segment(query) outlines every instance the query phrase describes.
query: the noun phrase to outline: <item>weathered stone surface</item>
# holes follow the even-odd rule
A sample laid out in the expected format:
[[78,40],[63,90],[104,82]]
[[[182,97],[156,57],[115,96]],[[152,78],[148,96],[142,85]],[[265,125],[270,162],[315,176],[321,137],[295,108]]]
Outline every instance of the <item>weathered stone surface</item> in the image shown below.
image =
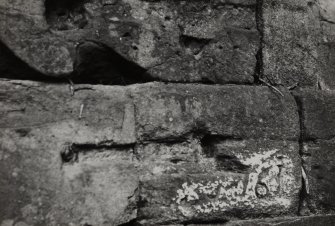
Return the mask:
[[70,73],[73,69],[71,54],[73,50],[70,44],[66,43],[63,39],[49,32],[44,16],[45,7],[44,6],[44,1],[38,0],[30,1],[26,3],[17,0],[13,1],[4,0],[0,4],[0,39],[7,46],[21,59],[27,63],[34,69],[46,74],[55,75]]
[[[196,224],[196,225],[201,226],[215,226],[213,225],[220,226],[308,226],[306,225],[315,226],[331,226],[335,224],[335,216],[333,215],[328,215],[322,216],[321,214],[320,216],[298,217],[273,218],[265,219],[254,220],[234,221],[229,222],[222,224]],[[191,224],[189,225],[192,226],[196,226],[192,224]]]
[[335,108],[335,93],[331,91],[321,91],[313,89],[307,89],[296,93],[295,95],[297,99],[301,106],[300,106],[302,114],[303,123],[304,131],[304,139],[330,139],[335,137],[335,120],[334,116]]
[[80,153],[76,162],[66,164],[61,162],[60,153],[66,146],[63,139],[57,137],[56,133],[47,127],[31,129],[30,131],[2,129],[0,136],[0,208],[0,224],[12,220],[16,222],[20,221],[28,225],[115,225],[128,222],[136,217],[136,197],[135,193],[138,186],[138,179],[137,172],[132,159],[132,149],[117,149],[111,148],[95,150],[85,149]]
[[318,1],[320,5],[320,11],[321,19],[324,21],[331,23],[335,23],[335,3],[331,0],[318,0]]
[[[131,100],[123,87],[111,87],[84,85],[75,87],[75,95],[71,96],[70,85],[49,85],[42,83],[23,81],[10,81],[2,80],[0,83],[0,113],[1,117],[0,126],[3,129],[10,129],[14,130],[49,127],[66,141],[74,143],[92,143],[129,144],[136,142],[135,133],[134,108]],[[81,107],[82,112],[80,117]]]
[[267,140],[226,140],[218,138],[201,145],[196,140],[189,143],[177,144],[150,144],[138,147],[137,151],[145,171],[140,180],[140,200],[142,204],[138,216],[141,223],[145,225],[151,225],[188,222],[210,222],[235,218],[248,218],[264,216],[272,216],[284,214],[293,214],[297,212],[301,177],[301,169],[297,142],[291,142]]
[[317,19],[317,10],[315,5],[310,1],[301,0],[297,1],[282,0],[280,1],[264,0],[262,9],[263,17],[263,65],[265,79],[274,84],[280,84],[286,86],[291,86],[297,83],[300,86],[316,86],[318,81],[319,73],[317,49],[317,36],[319,32],[319,27]]
[[0,194],[0,224],[13,221],[18,225],[19,221],[28,225],[116,225],[128,222],[136,217],[136,190],[138,186],[138,174],[131,144],[135,142],[135,135],[134,112],[133,105],[124,88],[118,87],[87,86],[78,87],[73,97],[67,85],[48,85],[41,83],[22,81],[0,81]]
[[335,141],[333,140],[326,141],[322,140],[320,140],[313,142],[307,142],[304,146],[304,166],[305,166],[308,179],[308,197],[307,203],[309,204],[309,208],[314,212],[325,213],[331,212],[335,210],[335,177],[334,173],[335,167],[335,155],[334,151],[335,145]]
[[335,28],[334,23],[335,19],[334,16],[335,6],[333,1],[327,0],[318,0],[319,11],[320,29],[318,41],[318,55],[321,73],[322,73],[319,79],[319,87],[324,90],[328,90],[332,89],[332,91],[335,87],[334,71],[333,66],[335,61],[334,56],[334,41],[335,43],[334,34]]
[[[47,75],[58,76],[71,73],[76,68],[74,64],[77,44],[89,40],[100,42],[113,49],[122,56],[146,69],[156,80],[186,82],[237,83],[252,83],[256,62],[256,53],[259,48],[259,35],[256,29],[255,14],[256,4],[255,0],[241,1],[196,1],[192,2],[172,1],[151,1],[129,0],[107,2],[94,0],[77,2],[69,1],[38,0],[20,5],[18,0],[11,3],[6,0],[0,11],[0,38],[17,56],[35,69]],[[110,64],[118,65],[114,60],[107,59]]]
[[133,86],[132,89],[136,111],[137,134],[139,139],[148,140],[177,139],[193,134],[209,134],[242,138],[262,138],[285,139],[297,139],[299,135],[299,130],[297,108],[294,99],[288,92],[283,89],[284,98],[271,90],[267,87],[245,86],[228,86],[184,85],[151,83],[145,85]]

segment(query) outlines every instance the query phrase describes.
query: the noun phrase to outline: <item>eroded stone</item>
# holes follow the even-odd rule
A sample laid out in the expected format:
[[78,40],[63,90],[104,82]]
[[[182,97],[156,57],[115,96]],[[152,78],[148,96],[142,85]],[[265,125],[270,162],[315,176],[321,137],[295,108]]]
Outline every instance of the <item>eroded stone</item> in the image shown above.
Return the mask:
[[[182,82],[238,83],[252,83],[256,62],[256,53],[259,48],[259,36],[256,28],[255,15],[256,5],[255,1],[198,1],[187,3],[180,1],[149,1],[127,0],[108,3],[95,0],[76,2],[72,1],[36,0],[27,4],[5,3],[5,7],[0,9],[0,13],[3,23],[0,23],[0,36],[2,41],[20,58],[36,70],[50,76],[60,77],[78,70],[74,64],[77,44],[89,40],[104,44],[113,49],[124,58],[137,64],[148,71],[155,80]],[[113,83],[113,70],[104,72],[112,77],[109,82]],[[119,64],[112,59],[107,59],[110,65]],[[80,75],[85,78],[85,74]]]
[[294,93],[297,99],[301,106],[300,105],[302,115],[304,131],[304,139],[310,140],[311,139],[332,139],[335,135],[335,120],[334,116],[335,106],[335,94],[331,91],[321,91],[313,89],[307,89]]
[[[72,87],[69,85],[49,85],[42,83],[23,81],[8,81],[4,80],[0,82],[0,116],[6,120],[0,120],[0,127],[4,129],[39,128],[50,127],[51,133],[63,138],[65,143],[65,141],[75,143],[101,143],[108,142],[112,144],[128,144],[136,142],[135,133],[134,108],[131,100],[128,96],[126,90],[121,87],[111,87],[84,85]],[[72,97],[71,90],[73,88],[75,93]]]
[[319,213],[332,213],[335,209],[334,202],[335,198],[334,193],[335,189],[334,168],[335,167],[334,154],[335,141],[333,140],[326,141],[322,140],[317,140],[319,141],[305,143],[304,148],[304,160],[308,182],[307,189],[308,196],[307,202],[311,211]]
[[[298,143],[264,140],[247,140],[241,141],[215,140],[209,145],[212,150],[213,156],[208,155],[208,151],[200,148],[196,141],[189,143],[169,145],[153,144],[139,148],[138,153],[148,172],[141,177],[140,198],[143,204],[139,211],[139,218],[144,225],[150,224],[154,225],[192,221],[223,221],[233,218],[238,218],[281,215],[297,212],[301,177],[301,168],[298,153]],[[262,187],[262,194],[258,195],[260,187]],[[170,161],[174,159],[180,161]]]
[[[132,144],[136,141],[133,104],[123,87],[108,87],[87,85],[74,87],[74,95],[71,95],[70,85],[47,85],[43,83],[24,81],[8,81],[2,80],[0,84],[0,131],[0,222],[10,219],[21,225],[62,225],[66,224],[85,225],[123,224],[133,220],[136,216],[136,211],[138,179],[138,172],[136,168],[136,159],[133,154]],[[67,158],[62,154],[67,152]],[[70,149],[73,153],[65,151]]]
[[263,56],[264,76],[270,83],[283,85],[288,87],[297,84],[300,86],[316,86],[319,73],[317,47],[317,36],[319,33],[319,27],[317,19],[317,10],[315,5],[310,1],[287,1],[289,0],[277,1],[265,0],[262,8],[264,28],[263,35],[264,46],[263,51]]
[[187,85],[173,84],[165,85],[157,83],[153,83],[137,86],[132,86],[132,93],[134,100],[136,111],[137,134],[139,139],[146,140],[179,139],[193,133],[208,134],[218,135],[242,138],[251,138],[296,139],[299,135],[298,117],[296,104],[293,98],[287,91],[283,90],[284,98],[272,91],[267,87],[245,86],[227,86]]

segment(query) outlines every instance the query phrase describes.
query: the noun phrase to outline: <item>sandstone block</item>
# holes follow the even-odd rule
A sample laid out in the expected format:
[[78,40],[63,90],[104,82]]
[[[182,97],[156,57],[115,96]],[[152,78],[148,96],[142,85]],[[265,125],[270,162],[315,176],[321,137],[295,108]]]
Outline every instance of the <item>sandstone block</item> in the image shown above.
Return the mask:
[[318,66],[317,43],[317,36],[319,33],[319,26],[317,22],[317,14],[315,10],[315,6],[308,1],[291,1],[285,0],[279,1],[265,0],[262,7],[263,17],[263,56],[264,76],[271,84],[280,84],[286,86],[290,86],[297,83],[301,86],[316,86],[317,82],[317,75],[320,74]]
[[88,224],[93,225],[120,224],[128,222],[136,217],[136,190],[138,186],[138,177],[132,145],[135,141],[135,126],[133,105],[124,87],[109,87],[85,85],[74,87],[74,95],[71,95],[70,86],[61,84],[48,85],[43,83],[24,81],[11,81],[1,80],[0,85],[0,192],[0,222],[21,222],[27,225],[62,225],[66,224],[83,225]]
[[291,142],[267,140],[226,140],[218,138],[200,144],[195,141],[182,144],[150,144],[141,147],[137,150],[146,173],[140,177],[140,199],[142,204],[139,213],[140,222],[145,225],[151,225],[190,222],[203,222],[223,221],[235,218],[250,218],[264,216],[272,216],[286,214],[290,215],[297,212],[301,177],[301,169],[297,142]]
[[38,128],[50,127],[50,134],[62,138],[64,142],[77,143],[92,143],[129,144],[136,142],[135,133],[134,109],[132,102],[124,88],[120,87],[111,87],[84,85],[73,87],[75,93],[72,97],[70,85],[48,85],[44,83],[31,82],[27,81],[8,81],[4,80],[0,82],[0,113],[1,117],[0,126],[2,129],[23,130],[29,131]]
[[211,134],[232,137],[247,138],[297,139],[299,132],[297,109],[293,97],[286,91],[282,90],[285,95],[282,97],[266,87],[244,86],[228,86],[186,85],[150,83],[144,85],[132,86],[132,93],[134,100],[136,111],[137,134],[139,139],[146,140],[178,139],[193,134]]
[[329,91],[319,91],[312,89],[303,90],[295,94],[297,99],[301,106],[300,105],[303,121],[304,131],[304,139],[332,139],[335,135],[335,120],[334,116],[335,108],[335,96],[333,92]]
[[304,151],[305,155],[304,159],[306,171],[308,178],[308,198],[307,202],[311,210],[315,212],[324,213],[328,213],[335,210],[334,202],[335,198],[335,181],[334,172],[335,162],[334,158],[335,156],[334,152],[335,144],[334,140],[325,141],[323,140],[319,140],[315,142],[307,142],[304,146]]
[[78,157],[75,161],[67,163],[62,161],[60,153],[66,146],[63,140],[55,138],[50,129],[35,129],[24,136],[24,131],[19,132],[8,129],[3,129],[0,134],[0,220],[2,224],[9,221],[20,222],[24,225],[112,225],[116,225],[128,222],[136,217],[136,190],[138,186],[138,180],[137,171],[133,161],[131,148],[116,148],[82,147],[76,147]]
[[[10,3],[6,0],[3,8],[0,8],[0,38],[17,56],[31,67],[46,75],[59,77],[77,70],[75,63],[81,52],[76,50],[78,44],[89,40],[106,45],[106,52],[110,48],[123,58],[138,65],[149,72],[154,80],[182,82],[237,83],[252,83],[256,61],[256,54],[259,48],[259,38],[255,20],[256,2],[252,0],[244,1],[237,0],[215,1],[208,2],[204,1],[184,2],[124,0],[111,3],[93,0],[76,3],[63,1],[41,0],[36,0],[21,5],[16,1]],[[107,67],[102,69],[110,76],[110,82],[113,83],[113,69]],[[105,58],[106,64],[118,66],[114,59]],[[97,66],[87,63],[88,68]],[[86,79],[87,74],[78,74]]]

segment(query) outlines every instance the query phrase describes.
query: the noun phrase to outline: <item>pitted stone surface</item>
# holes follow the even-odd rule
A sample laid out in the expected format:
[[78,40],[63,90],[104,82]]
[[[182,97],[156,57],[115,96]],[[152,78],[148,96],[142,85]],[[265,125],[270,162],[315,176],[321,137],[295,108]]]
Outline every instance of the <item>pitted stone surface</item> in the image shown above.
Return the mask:
[[[255,1],[196,1],[187,3],[180,1],[149,1],[133,0],[115,1],[111,3],[94,0],[85,2],[81,0],[77,3],[51,0],[46,1],[38,0],[20,5],[17,1],[11,2],[5,0],[0,8],[0,38],[17,56],[33,68],[46,75],[59,77],[76,71],[75,62],[76,46],[80,43],[91,40],[104,44],[122,56],[147,70],[155,80],[185,82],[238,83],[252,83],[256,61],[256,54],[259,48],[259,35],[256,29],[255,13],[256,7]],[[111,61],[110,64],[118,64]]]
[[[299,196],[301,175],[300,161],[298,154],[298,143],[290,142],[282,142],[270,140],[252,140],[236,141],[218,140],[209,145],[214,156],[209,156],[207,151],[201,152],[201,148],[195,144],[197,148],[189,149],[193,143],[180,146],[174,145],[161,145],[141,147],[138,152],[140,156],[148,156],[141,159],[149,169],[145,175],[141,177],[140,198],[144,204],[139,213],[142,224],[147,225],[167,224],[172,222],[195,221],[224,221],[233,218],[255,217],[263,215],[272,216],[297,212]],[[159,158],[159,162],[152,161]],[[263,191],[260,195],[261,186]]]
[[242,138],[261,138],[286,139],[297,140],[299,135],[298,117],[296,104],[293,98],[287,91],[283,90],[284,98],[267,87],[247,86],[226,86],[188,85],[173,84],[165,85],[157,83],[151,83],[138,86],[133,86],[132,96],[133,94],[136,111],[137,134],[140,139],[149,140],[171,139],[186,136],[193,132]]
[[335,95],[333,91],[322,91],[311,89],[306,89],[299,92],[296,92],[295,95],[301,106],[301,110],[304,129],[304,139],[308,140],[313,139],[323,139],[327,140],[331,139],[335,137],[335,120],[334,116],[335,108]]
[[306,142],[304,145],[304,164],[306,171],[308,182],[308,196],[307,203],[312,211],[322,214],[326,213],[330,213],[334,212],[335,208],[334,203],[335,198],[334,194],[335,188],[334,172],[335,166],[334,156],[335,140],[329,140],[327,141],[323,140],[318,140],[314,142]]

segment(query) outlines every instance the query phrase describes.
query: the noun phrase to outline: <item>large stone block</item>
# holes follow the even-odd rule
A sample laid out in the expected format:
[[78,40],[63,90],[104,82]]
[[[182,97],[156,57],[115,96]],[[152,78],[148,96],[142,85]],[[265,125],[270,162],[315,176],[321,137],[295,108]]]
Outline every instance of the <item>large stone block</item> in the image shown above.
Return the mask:
[[334,71],[333,66],[335,61],[334,56],[334,41],[335,43],[334,34],[335,28],[334,23],[335,19],[334,15],[335,9],[335,5],[333,1],[329,0],[318,0],[319,11],[320,30],[319,34],[320,33],[318,41],[318,54],[320,69],[322,73],[319,79],[319,87],[324,90],[330,90],[335,88],[334,75]]
[[324,213],[329,213],[335,211],[335,177],[334,173],[335,167],[335,154],[334,150],[335,146],[335,141],[333,140],[326,141],[322,140],[317,140],[319,141],[305,143],[304,148],[304,164],[306,171],[308,181],[308,185],[307,192],[308,193],[307,202],[311,211],[315,212]]
[[136,217],[136,190],[138,186],[138,172],[132,146],[135,141],[135,128],[133,104],[124,87],[109,87],[85,85],[73,87],[75,92],[72,97],[69,85],[49,85],[42,83],[23,81],[8,81],[2,80],[0,86],[0,223],[14,222],[18,225],[72,225],[107,225],[112,224],[116,225],[128,222]]
[[304,139],[310,140],[311,139],[332,139],[335,135],[335,120],[334,116],[335,108],[335,94],[330,91],[323,91],[312,89],[308,89],[300,91],[294,94],[296,97],[300,106],[302,116],[303,126]]
[[272,216],[297,213],[298,209],[299,194],[301,185],[301,168],[297,142],[265,140],[227,140],[215,137],[201,142],[194,140],[188,143],[170,144],[151,144],[140,146],[136,149],[144,172],[140,179],[140,205],[138,218],[143,225],[152,225],[191,222],[216,222],[239,218],[251,218],[265,216]]
[[67,163],[62,161],[60,153],[66,146],[63,139],[56,138],[49,127],[42,127],[29,132],[6,129],[1,129],[0,138],[0,223],[6,226],[5,222],[16,222],[17,225],[116,225],[128,222],[136,217],[136,190],[138,186],[137,170],[134,164],[131,148],[103,148],[95,147],[81,149],[77,147],[76,151],[78,155],[75,161]]
[[[58,77],[65,74],[69,74],[76,69],[77,56],[81,52],[75,50],[79,44],[88,40],[106,44],[106,50],[111,48],[127,60],[135,63],[149,72],[155,80],[186,82],[236,83],[252,83],[256,62],[256,53],[259,48],[259,37],[255,21],[256,1],[210,1],[206,0],[190,2],[176,1],[151,1],[127,0],[110,2],[93,0],[74,3],[74,1],[36,0],[20,5],[18,1],[11,2],[4,0],[5,7],[0,8],[0,38],[18,57],[27,63],[33,68],[45,74]],[[103,59],[116,67],[118,63],[113,59]],[[108,73],[112,82],[113,73]],[[89,68],[96,65],[86,64]],[[110,68],[102,68],[110,72]]]
[[35,128],[42,128],[47,127],[51,130],[50,134],[61,138],[68,142],[75,143],[92,143],[129,144],[136,142],[135,133],[134,106],[131,100],[128,96],[127,91],[122,87],[112,87],[83,85],[74,87],[74,95],[72,96],[70,85],[50,85],[43,83],[24,81],[10,81],[2,80],[0,83],[0,112],[1,118],[0,125],[1,129],[22,130],[27,131],[27,133]]
[[297,84],[300,86],[317,86],[319,70],[318,64],[317,43],[317,36],[319,33],[318,15],[316,7],[311,1],[294,1],[284,0],[278,1],[264,0],[262,8],[263,18],[263,62],[264,76],[271,84],[280,84],[286,86],[291,86]]
[[146,140],[178,139],[193,134],[211,134],[231,137],[244,138],[262,138],[287,139],[296,140],[299,136],[299,123],[297,107],[293,97],[288,92],[283,89],[284,97],[281,96],[267,87],[247,86],[228,86],[186,85],[150,83],[145,85],[132,86],[132,93],[134,100],[136,111],[137,134],[139,139]]

